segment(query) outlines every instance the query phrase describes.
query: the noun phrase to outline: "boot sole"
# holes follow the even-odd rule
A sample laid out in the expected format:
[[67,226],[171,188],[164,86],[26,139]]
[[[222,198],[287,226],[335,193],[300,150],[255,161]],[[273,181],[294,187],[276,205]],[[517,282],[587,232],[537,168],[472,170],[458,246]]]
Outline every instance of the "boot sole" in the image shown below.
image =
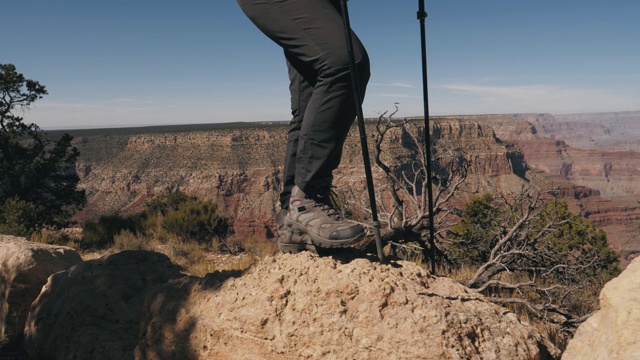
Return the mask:
[[278,247],[279,251],[283,253],[296,254],[303,251],[308,251],[317,254],[316,246],[312,244],[288,244],[278,243]]
[[326,239],[319,236],[310,232],[303,226],[297,223],[291,221],[287,221],[287,225],[292,229],[303,232],[309,235],[314,245],[325,248],[337,248],[349,246],[364,237],[364,232],[360,234],[355,237],[347,239],[334,240],[330,239]]

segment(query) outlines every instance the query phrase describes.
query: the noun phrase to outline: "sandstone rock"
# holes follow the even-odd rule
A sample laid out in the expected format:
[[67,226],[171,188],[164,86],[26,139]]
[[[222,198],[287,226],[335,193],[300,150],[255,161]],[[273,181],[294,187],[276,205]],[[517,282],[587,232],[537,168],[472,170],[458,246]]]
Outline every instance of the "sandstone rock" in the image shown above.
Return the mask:
[[31,358],[114,359],[123,359],[132,358],[140,332],[144,327],[142,323],[144,306],[147,296],[157,288],[166,285],[170,280],[182,277],[178,267],[172,264],[165,255],[146,251],[125,251],[111,256],[78,264],[67,271],[58,273],[51,276],[31,308],[25,328],[25,346]]
[[613,360],[635,360],[640,359],[640,258],[636,258],[619,276],[605,285],[600,295],[600,310],[581,325],[578,329],[574,337],[570,342],[562,358],[564,360],[600,359]]
[[53,273],[67,269],[76,264],[82,262],[80,255],[73,249],[66,247],[49,245],[30,242],[23,238],[5,235],[0,235],[0,340],[6,335],[18,335],[22,333],[26,317],[32,302],[36,299],[47,279]]
[[357,259],[347,263],[306,253],[291,255],[282,254],[262,261],[246,272],[213,273],[203,278],[181,276],[162,255],[145,252],[125,252],[79,265],[66,272],[52,276],[32,309],[27,328],[26,344],[32,356],[103,359],[167,359],[171,358],[204,359],[541,359],[550,356],[534,329],[519,322],[514,314],[493,304],[449,279],[433,277],[415,264],[402,262],[394,266]]

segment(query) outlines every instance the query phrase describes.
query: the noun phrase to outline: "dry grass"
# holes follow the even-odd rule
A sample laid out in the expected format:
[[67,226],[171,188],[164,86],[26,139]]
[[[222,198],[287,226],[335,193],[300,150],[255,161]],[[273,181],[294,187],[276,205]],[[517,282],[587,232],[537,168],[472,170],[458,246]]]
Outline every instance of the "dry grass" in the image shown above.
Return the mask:
[[151,250],[150,246],[147,239],[145,237],[139,236],[129,231],[125,230],[119,234],[114,237],[114,243],[113,248],[120,251],[127,250]]
[[[568,342],[573,336],[575,329],[569,328],[565,328],[559,325],[534,316],[523,307],[516,305],[502,305],[517,315],[521,322],[529,324],[538,330],[541,335],[552,343],[561,350],[564,351]],[[579,314],[587,314],[598,309],[599,306],[598,295],[604,284],[605,280],[600,281],[596,280],[588,283],[581,288],[575,290],[565,299],[564,304],[572,313]],[[450,270],[448,276],[454,280],[463,283],[474,276],[476,268],[466,265],[455,269]],[[519,283],[531,280],[526,275],[513,273],[502,273],[495,279],[513,283]],[[508,296],[522,297],[537,296],[524,290],[504,294]],[[539,283],[541,287],[549,286],[550,284]]]
[[462,283],[463,282],[472,278],[474,275],[477,269],[468,265],[464,265],[459,267],[451,269],[438,269],[443,273],[448,274],[447,276],[454,280]]
[[[227,240],[226,246],[221,246],[220,239],[213,239],[211,244],[200,244],[195,241],[184,241],[175,236],[160,231],[152,236],[142,236],[128,231],[124,231],[114,237],[114,245],[110,248],[100,252],[99,256],[102,256],[125,250],[144,250],[153,251],[165,254],[172,262],[182,267],[187,274],[200,277],[216,271],[233,270],[245,270],[255,263],[258,259],[273,255],[278,251],[275,243],[267,241],[257,240],[253,238],[238,239],[234,238]],[[242,250],[234,254],[219,252],[218,249],[231,249]],[[84,258],[94,258],[96,257],[85,254]]]
[[42,229],[42,230],[32,233],[28,236],[30,241],[44,244],[55,245],[74,247],[74,241],[65,231],[57,230],[46,229]]
[[259,240],[252,237],[241,239],[240,238],[239,243],[240,247],[247,253],[255,257],[261,259],[267,256],[271,256],[275,255],[278,251],[277,244],[273,241]]

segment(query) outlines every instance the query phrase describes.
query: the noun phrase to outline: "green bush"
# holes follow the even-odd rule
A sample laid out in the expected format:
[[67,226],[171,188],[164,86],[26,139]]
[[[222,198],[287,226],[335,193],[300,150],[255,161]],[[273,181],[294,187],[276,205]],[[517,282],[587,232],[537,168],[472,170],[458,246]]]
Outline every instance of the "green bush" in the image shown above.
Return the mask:
[[103,248],[113,245],[115,236],[124,231],[135,233],[142,231],[141,225],[142,219],[141,215],[123,217],[123,216],[116,214],[109,215],[101,216],[97,222],[88,222],[83,225],[83,234],[80,245],[84,248]]
[[[218,206],[211,200],[200,200],[196,197],[186,195],[181,192],[168,195],[160,195],[145,204],[145,210],[139,214],[128,216],[123,216],[115,214],[101,217],[98,221],[84,223],[81,245],[84,248],[102,248],[114,245],[115,237],[125,231],[135,236],[139,235],[164,241],[171,241],[176,238],[185,243],[195,241],[201,244],[214,245],[220,242],[225,243],[229,228],[228,220],[218,214]],[[212,240],[221,240],[216,243]]]
[[160,215],[165,216],[169,213],[178,210],[181,205],[186,203],[198,201],[198,198],[194,196],[189,196],[181,192],[178,192],[170,194],[162,194],[155,197],[151,200],[145,203],[145,212],[150,215]]
[[0,206],[0,233],[9,235],[22,236],[27,236],[34,231],[37,225],[36,216],[36,206],[32,203],[20,200],[17,196],[6,199]]
[[195,240],[200,243],[209,243],[215,238],[220,238],[225,237],[229,229],[228,221],[218,215],[218,206],[210,200],[189,200],[178,205],[177,210],[168,212],[163,219],[162,226],[167,232],[174,234],[184,241],[191,239]]
[[458,241],[452,242],[447,249],[451,258],[458,263],[462,262],[471,265],[477,265],[485,263],[488,260],[491,250],[499,239],[493,234],[500,233],[494,229],[498,227],[497,223],[503,210],[495,206],[492,194],[485,194],[477,197],[474,197],[466,204],[463,212],[460,221],[451,228],[449,232],[449,237]]
[[[596,309],[598,292],[605,283],[618,274],[618,256],[607,244],[605,232],[594,225],[591,221],[571,212],[566,202],[553,199],[547,200],[546,204],[534,195],[527,195],[508,202],[504,199],[495,199],[489,195],[473,198],[466,206],[459,222],[450,229],[447,237],[450,244],[446,250],[452,262],[457,269],[470,268],[463,280],[464,284],[488,296],[491,301],[504,305],[517,306],[543,321],[572,327],[583,317]],[[555,313],[559,317],[548,317],[549,312]]]

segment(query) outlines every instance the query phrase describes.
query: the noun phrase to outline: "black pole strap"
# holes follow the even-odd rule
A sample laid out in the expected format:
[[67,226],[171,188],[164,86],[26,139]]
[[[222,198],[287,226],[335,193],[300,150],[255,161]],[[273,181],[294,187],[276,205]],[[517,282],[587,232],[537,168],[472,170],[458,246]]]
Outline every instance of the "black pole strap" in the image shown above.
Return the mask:
[[425,20],[427,16],[425,9],[425,0],[419,0],[419,9],[417,15],[419,21],[420,21],[421,43],[422,64],[423,86],[424,116],[424,130],[425,146],[424,150],[426,154],[427,170],[427,185],[429,228],[429,254],[431,262],[431,272],[435,275],[435,238],[434,215],[433,203],[432,182],[432,169],[430,127],[427,78],[427,62]]
[[362,150],[363,154],[363,158],[370,205],[372,214],[373,227],[375,238],[377,254],[380,261],[384,261],[384,256],[382,248],[382,243],[380,231],[380,224],[378,218],[376,201],[372,174],[368,148],[366,132],[362,107],[362,101],[361,90],[359,84],[353,44],[351,33],[351,29],[347,4],[347,0],[341,0],[343,22],[350,67],[351,79],[355,103]]
[[427,17],[427,13],[425,10],[425,8],[424,1],[420,1],[419,4],[419,9],[417,13],[417,19],[420,20],[425,20]]

